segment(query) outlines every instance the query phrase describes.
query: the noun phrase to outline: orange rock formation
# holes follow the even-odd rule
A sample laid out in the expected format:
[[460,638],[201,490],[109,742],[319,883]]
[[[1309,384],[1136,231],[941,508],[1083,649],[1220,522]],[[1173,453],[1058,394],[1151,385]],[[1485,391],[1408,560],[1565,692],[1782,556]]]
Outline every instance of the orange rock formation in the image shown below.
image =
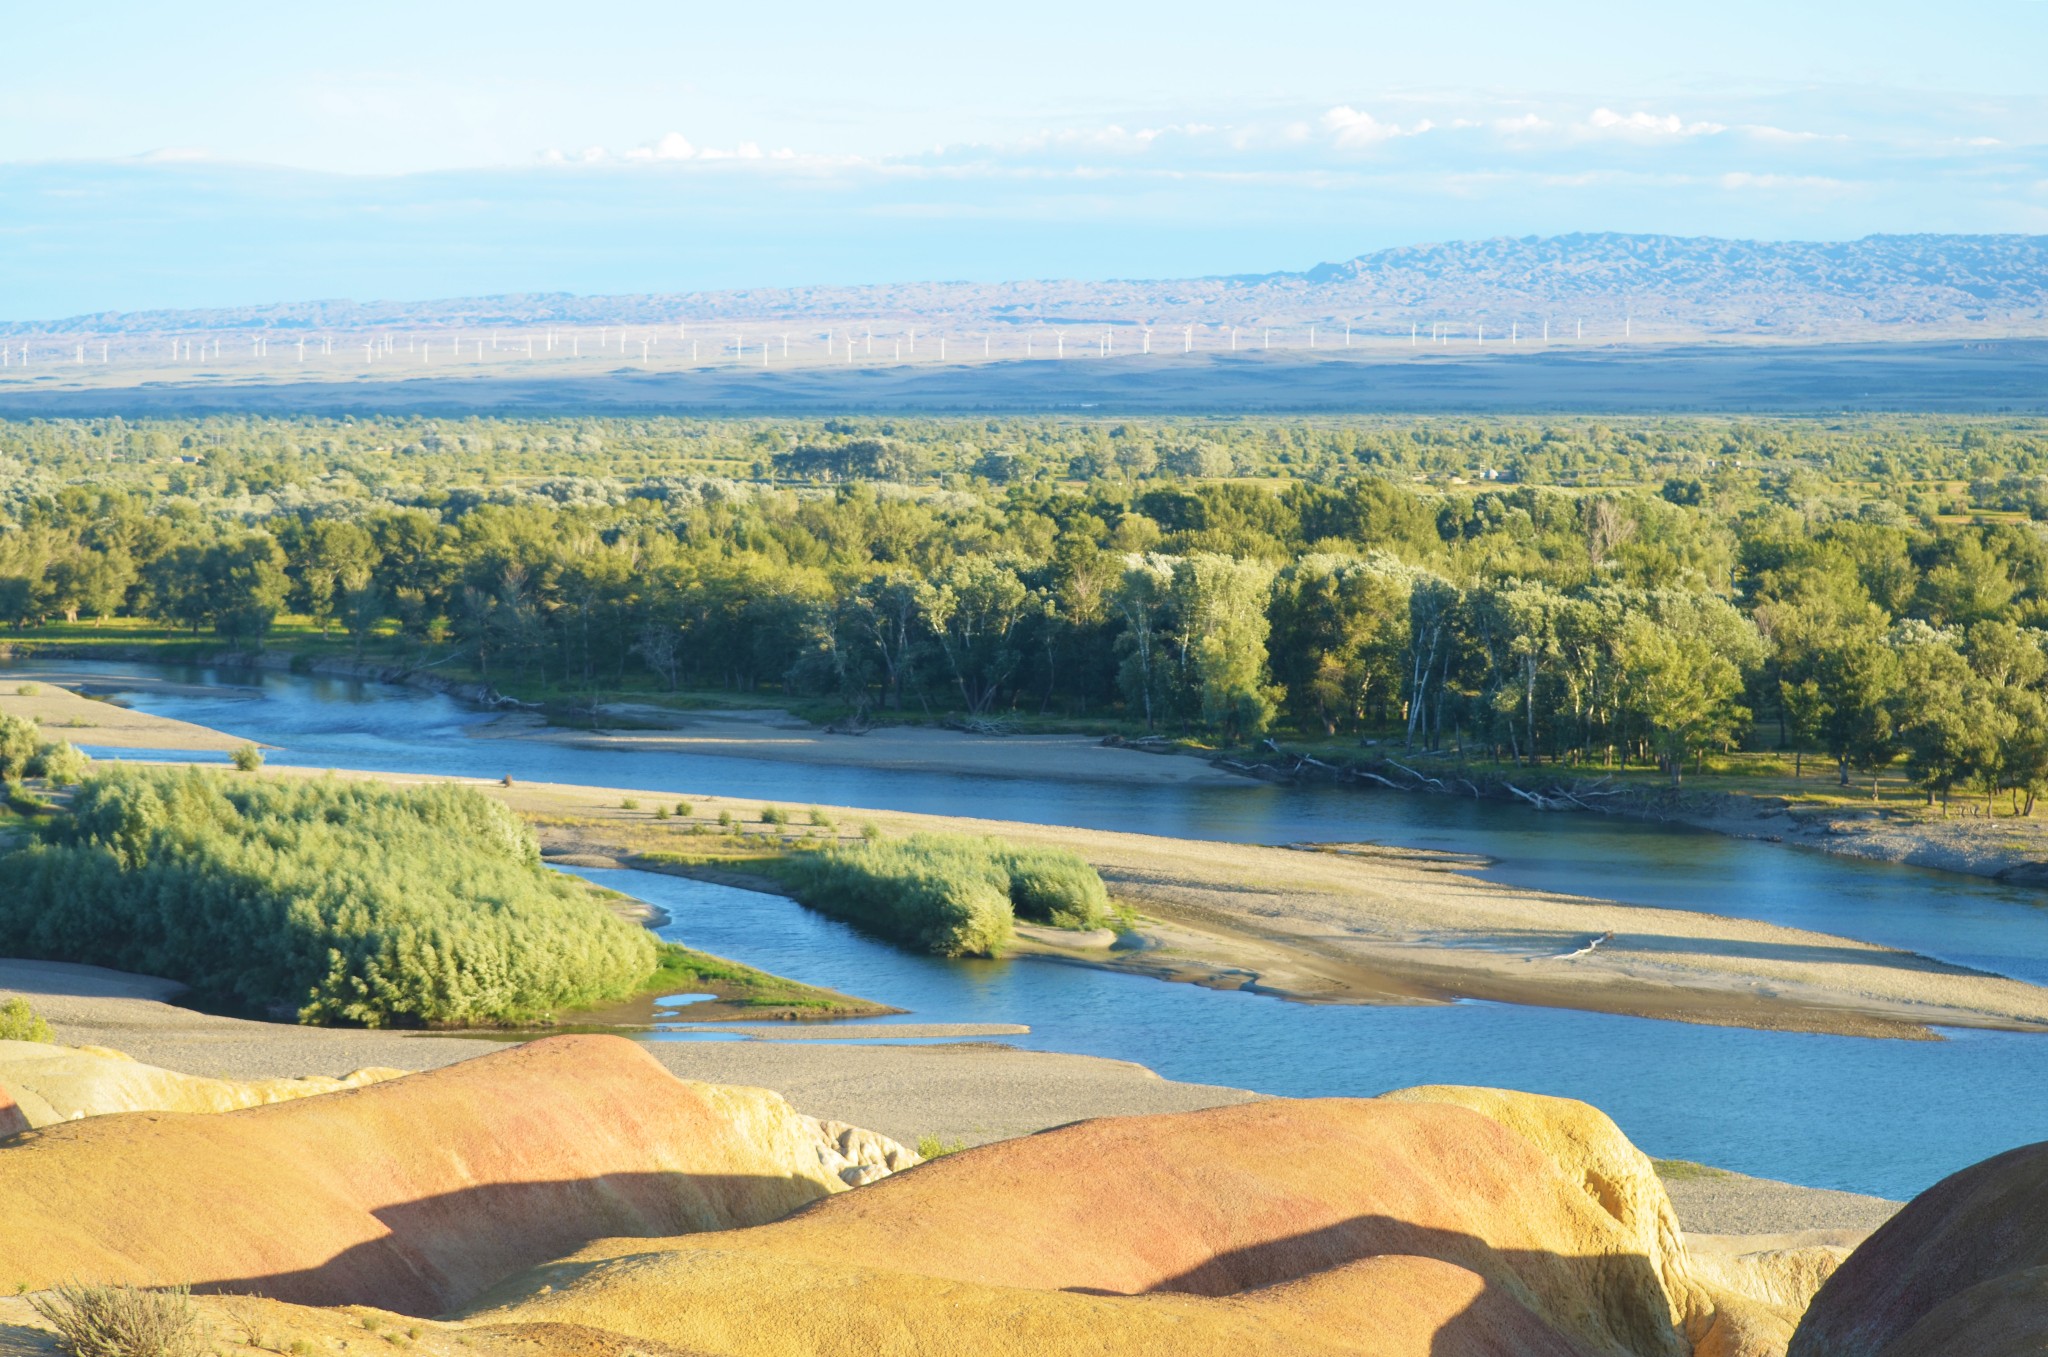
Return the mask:
[[843,1162],[818,1129],[771,1092],[680,1082],[634,1044],[616,1037],[556,1037],[371,1087],[221,1114],[139,1113],[93,1117],[26,1133],[0,1146],[0,1282],[40,1287],[72,1279],[253,1291],[306,1304],[368,1303],[423,1316],[447,1310],[508,1275],[609,1235],[664,1235],[761,1223],[843,1188]]
[[2017,1357],[2048,1352],[2048,1143],[2038,1143],[2002,1154],[1954,1174],[1917,1197],[1861,1245],[1817,1293],[1792,1342],[1793,1357]]

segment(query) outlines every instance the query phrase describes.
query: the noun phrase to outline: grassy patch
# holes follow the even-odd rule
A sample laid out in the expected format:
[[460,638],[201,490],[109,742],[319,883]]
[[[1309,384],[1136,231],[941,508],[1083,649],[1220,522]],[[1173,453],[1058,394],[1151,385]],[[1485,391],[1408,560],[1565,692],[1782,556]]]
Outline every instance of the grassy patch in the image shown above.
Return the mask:
[[532,834],[505,806],[473,791],[446,786],[393,788],[366,781],[274,778],[205,770],[120,766],[88,778],[65,814],[40,827],[35,841],[0,860],[0,929],[18,955],[102,965],[180,980],[204,1003],[239,1011],[290,1013],[303,1022],[387,1025],[507,1025],[549,1021],[555,1012],[633,994],[656,965],[654,939],[542,865]]
[[1671,1159],[1652,1159],[1653,1167],[1660,1178],[1669,1182],[1705,1181],[1730,1178],[1738,1176],[1725,1170],[1690,1161]]
[[727,1004],[754,1010],[773,1010],[801,1017],[837,1017],[863,1015],[891,1011],[868,1001],[779,977],[743,964],[690,949],[677,943],[660,943],[658,968],[642,992],[655,995],[686,992],[711,993]]
[[73,1357],[194,1357],[201,1348],[197,1317],[186,1287],[152,1291],[125,1285],[65,1284],[29,1299],[30,1306],[56,1329],[60,1348]]
[[948,1141],[935,1134],[925,1134],[918,1138],[915,1149],[921,1159],[929,1161],[959,1152],[967,1148],[963,1141]]
[[1110,909],[1105,888],[1095,870],[1070,851],[1011,845],[993,838],[920,833],[903,840],[876,840],[792,854],[760,864],[807,906],[858,925],[909,948],[944,956],[1000,956],[1012,942],[1017,917],[1065,928],[1093,929],[1109,921]]

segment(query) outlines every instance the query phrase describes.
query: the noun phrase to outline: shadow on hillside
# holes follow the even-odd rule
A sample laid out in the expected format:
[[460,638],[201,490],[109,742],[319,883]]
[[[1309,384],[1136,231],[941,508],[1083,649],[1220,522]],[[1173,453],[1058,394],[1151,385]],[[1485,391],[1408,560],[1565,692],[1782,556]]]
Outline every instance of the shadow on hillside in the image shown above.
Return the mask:
[[755,1175],[624,1173],[578,1179],[478,1186],[379,1209],[373,1214],[389,1233],[351,1246],[316,1266],[276,1272],[193,1280],[194,1292],[256,1294],[279,1301],[316,1306],[362,1304],[427,1318],[459,1308],[509,1277],[568,1255],[597,1239],[616,1237],[658,1238],[717,1229],[722,1221],[771,1219],[787,1212],[762,1210],[764,1202],[798,1206],[793,1179]]
[[[1552,1325],[1552,1318],[1567,1321],[1582,1316],[1580,1334],[1606,1348],[1651,1356],[1682,1350],[1670,1323],[1663,1285],[1649,1259],[1641,1254],[1567,1254],[1544,1250],[1498,1248],[1476,1235],[1422,1225],[1383,1215],[1362,1215],[1326,1227],[1219,1253],[1203,1264],[1162,1282],[1155,1290],[1220,1298],[1311,1277],[1368,1257],[1401,1256],[1434,1259],[1475,1273],[1485,1285],[1479,1296],[1438,1331],[1430,1350],[1439,1357],[1472,1357],[1499,1352],[1524,1357],[1579,1354],[1581,1346]],[[1555,1337],[1554,1347],[1529,1347]]]

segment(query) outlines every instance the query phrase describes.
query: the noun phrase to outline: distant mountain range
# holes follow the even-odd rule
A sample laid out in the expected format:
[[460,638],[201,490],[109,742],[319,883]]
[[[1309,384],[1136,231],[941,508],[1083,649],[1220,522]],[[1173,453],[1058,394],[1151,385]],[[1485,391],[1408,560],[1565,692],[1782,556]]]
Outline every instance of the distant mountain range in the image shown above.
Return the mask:
[[585,297],[562,294],[523,294],[413,302],[316,301],[224,309],[96,314],[59,320],[0,322],[0,336],[59,337],[269,331],[293,334],[488,327],[785,324],[793,327],[922,326],[956,332],[1033,326],[1316,327],[1334,344],[1345,325],[1379,337],[1442,326],[1531,336],[1546,323],[1562,339],[1582,325],[1606,338],[1626,327],[1636,338],[1839,339],[2048,335],[2048,235],[1877,235],[1850,242],[1779,242],[1607,233],[1439,243],[1385,250],[1296,272],[1149,281],[946,282]]

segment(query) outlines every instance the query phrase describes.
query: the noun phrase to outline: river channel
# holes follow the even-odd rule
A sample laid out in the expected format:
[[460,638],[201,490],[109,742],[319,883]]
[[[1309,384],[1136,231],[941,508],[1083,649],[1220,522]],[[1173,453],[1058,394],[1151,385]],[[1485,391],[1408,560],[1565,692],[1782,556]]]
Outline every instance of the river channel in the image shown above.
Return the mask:
[[[1907,1197],[1964,1164],[2048,1135],[2048,1036],[1953,1031],[1937,1043],[1756,1032],[1486,1003],[1406,1008],[1307,1006],[1045,961],[963,962],[908,956],[774,896],[639,872],[590,873],[670,911],[669,935],[707,951],[909,1009],[916,1020],[1029,1024],[1017,1045],[1136,1060],[1172,1077],[1292,1095],[1365,1095],[1415,1083],[1479,1083],[1583,1098],[1605,1109],[1646,1150],[1796,1182]],[[1486,855],[1488,879],[1642,904],[1712,910],[1867,939],[2048,984],[2048,893],[1971,878],[1839,859],[1784,846],[1582,815],[1546,815],[1508,805],[1327,787],[1117,785],[818,766],[736,758],[586,749],[514,739],[469,739],[487,715],[438,694],[332,678],[69,662],[60,667],[118,690],[125,675],[195,686],[136,689],[131,706],[269,743],[272,764],[494,777],[989,817],[1235,841],[1365,840]],[[14,665],[3,672],[26,678],[43,666]],[[653,1039],[704,1039],[681,1029]]]

